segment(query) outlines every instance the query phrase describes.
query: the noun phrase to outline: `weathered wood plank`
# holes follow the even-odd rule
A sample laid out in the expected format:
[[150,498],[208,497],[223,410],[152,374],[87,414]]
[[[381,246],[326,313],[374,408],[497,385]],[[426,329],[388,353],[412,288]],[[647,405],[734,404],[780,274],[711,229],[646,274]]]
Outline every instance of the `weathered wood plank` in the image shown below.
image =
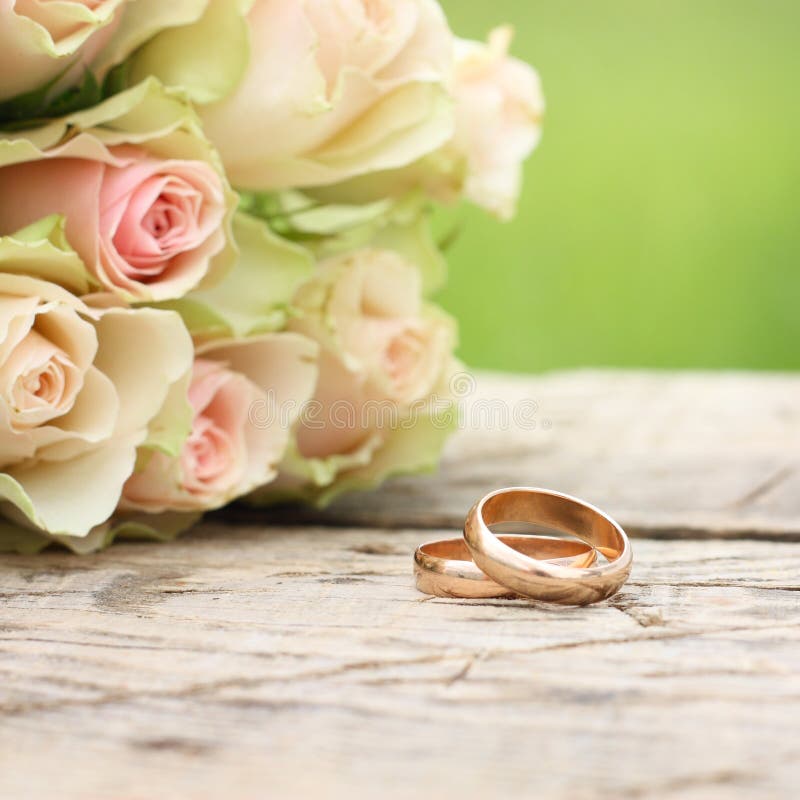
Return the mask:
[[523,601],[426,599],[412,588],[411,551],[434,531],[230,527],[208,524],[180,541],[162,546],[124,544],[85,560],[55,551],[38,558],[8,557],[0,567],[0,798],[148,799],[155,798],[409,797],[664,798],[794,798],[800,777],[800,548],[787,542],[637,541],[631,582],[612,601],[583,609],[553,608]]
[[[580,496],[612,513],[633,535],[668,538],[756,538],[800,541],[800,376],[775,374],[667,373],[588,371],[533,377],[478,374],[464,407],[465,425],[451,443],[441,471],[436,477],[397,479],[380,491],[343,498],[325,513],[292,508],[279,517],[285,520],[385,527],[459,527],[470,505],[486,492],[503,485],[540,485]],[[234,519],[264,520],[264,513],[236,509]]]

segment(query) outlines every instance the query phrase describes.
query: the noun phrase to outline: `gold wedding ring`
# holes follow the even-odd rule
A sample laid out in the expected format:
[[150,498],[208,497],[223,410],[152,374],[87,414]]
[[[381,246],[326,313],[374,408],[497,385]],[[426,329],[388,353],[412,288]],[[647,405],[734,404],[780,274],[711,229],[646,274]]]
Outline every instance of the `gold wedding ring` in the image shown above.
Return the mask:
[[[485,598],[513,596],[514,592],[489,578],[473,561],[464,538],[457,538],[431,542],[420,545],[414,554],[414,567],[416,586],[421,592],[442,597]],[[557,566],[578,568],[593,566],[597,557],[596,550],[585,542],[542,536],[501,535],[497,538],[506,546],[527,557]]]
[[[476,565],[487,577],[516,595],[564,605],[585,605],[603,600],[615,594],[629,577],[632,565],[632,553],[628,538],[621,526],[602,511],[583,501],[562,493],[538,488],[516,487],[494,491],[475,504],[468,514],[464,529],[464,539]],[[489,526],[507,522],[532,523],[547,529],[572,534],[593,547],[607,559],[607,563],[581,567],[554,563],[538,559],[511,547],[491,531]]]

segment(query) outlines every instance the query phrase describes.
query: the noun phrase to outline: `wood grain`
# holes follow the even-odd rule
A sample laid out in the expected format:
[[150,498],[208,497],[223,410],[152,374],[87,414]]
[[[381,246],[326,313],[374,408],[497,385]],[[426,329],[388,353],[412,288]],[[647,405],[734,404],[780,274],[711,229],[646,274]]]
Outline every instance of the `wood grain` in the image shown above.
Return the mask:
[[[776,376],[648,376],[585,373],[538,379],[483,379],[483,392],[496,392],[511,402],[534,396],[553,427],[532,431],[464,431],[453,445],[445,472],[432,482],[403,480],[379,495],[349,500],[324,516],[335,525],[282,525],[275,514],[240,512],[240,524],[213,519],[173,544],[118,544],[100,555],[81,558],[56,550],[37,557],[5,557],[0,566],[0,798],[12,800],[190,800],[278,798],[461,798],[765,800],[795,798],[800,784],[800,545],[800,494],[796,485],[798,379]],[[521,482],[545,483],[589,497],[637,525],[634,572],[622,592],[607,602],[583,609],[555,608],[525,601],[426,598],[413,589],[411,555],[418,542],[452,533],[467,505],[484,487]]]
[[412,587],[410,561],[419,531],[226,528],[207,525],[179,542],[158,547],[125,543],[89,560],[54,552],[38,558],[11,557],[0,569],[0,670],[0,796],[11,798],[215,798],[384,796],[397,798],[444,795],[574,798],[629,797],[792,797],[800,774],[800,548],[787,542],[637,541],[633,579],[613,601],[584,609],[551,608],[526,602],[425,599]]

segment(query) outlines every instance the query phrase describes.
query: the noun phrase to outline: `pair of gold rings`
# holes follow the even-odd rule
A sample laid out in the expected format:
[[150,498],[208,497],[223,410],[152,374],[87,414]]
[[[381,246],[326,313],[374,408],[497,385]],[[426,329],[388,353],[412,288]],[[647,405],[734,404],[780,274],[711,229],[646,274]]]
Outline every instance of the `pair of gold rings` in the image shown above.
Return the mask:
[[[599,509],[579,499],[557,492],[538,488],[516,487],[494,491],[477,502],[467,515],[462,539],[441,540],[420,545],[415,552],[414,569],[417,588],[424,593],[444,597],[477,598],[518,596],[565,605],[585,605],[606,599],[616,593],[629,577],[632,565],[632,553],[629,540],[621,526]],[[538,528],[576,536],[573,540],[537,535],[495,535],[489,526],[512,522],[532,524]],[[604,556],[605,562],[597,564],[598,554]]]

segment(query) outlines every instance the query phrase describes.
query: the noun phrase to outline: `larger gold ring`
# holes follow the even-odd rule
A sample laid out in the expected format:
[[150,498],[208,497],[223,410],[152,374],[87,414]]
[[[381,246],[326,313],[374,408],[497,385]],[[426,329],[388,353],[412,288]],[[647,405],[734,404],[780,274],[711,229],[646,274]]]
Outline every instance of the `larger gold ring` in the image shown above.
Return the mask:
[[[603,512],[586,502],[562,493],[538,488],[516,487],[494,491],[477,502],[469,512],[464,526],[464,538],[476,564],[491,579],[521,596],[566,605],[585,605],[603,600],[615,594],[629,577],[632,565],[632,553],[628,538],[621,526]],[[493,534],[488,526],[503,522],[521,522],[534,523],[548,529],[573,534],[595,548],[608,559],[607,563],[585,568],[566,567],[531,558],[509,547]]]
[[[414,556],[414,569],[416,588],[423,593],[443,597],[476,598],[490,598],[514,596],[512,591],[487,577],[472,560],[469,550],[463,538],[427,542],[417,547]],[[597,555],[595,549],[584,542],[539,536],[502,535],[499,539],[515,550],[537,559],[566,566],[585,567],[595,563]]]

